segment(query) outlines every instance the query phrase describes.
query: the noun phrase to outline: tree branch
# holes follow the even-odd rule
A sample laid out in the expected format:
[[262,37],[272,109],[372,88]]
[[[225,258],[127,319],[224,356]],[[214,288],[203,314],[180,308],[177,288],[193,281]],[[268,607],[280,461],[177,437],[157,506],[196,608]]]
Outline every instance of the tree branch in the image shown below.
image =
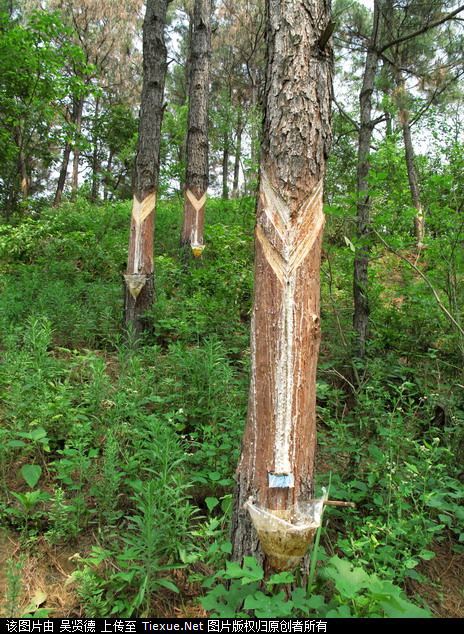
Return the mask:
[[414,270],[423,280],[431,290],[439,307],[445,315],[452,323],[456,328],[462,337],[464,337],[464,330],[448,310],[441,300],[436,290],[430,281],[417,266],[400,253],[391,247],[375,229],[371,228],[373,232],[386,248],[392,253],[412,267]]
[[392,41],[384,45],[377,51],[379,55],[389,48],[393,46],[404,42],[414,38],[443,23],[451,19],[458,14],[464,10],[464,4],[455,10],[425,25],[419,29],[411,33],[407,34]]
[[353,126],[358,133],[360,128],[360,127],[358,123],[348,114],[338,102],[334,96],[332,98],[339,111]]

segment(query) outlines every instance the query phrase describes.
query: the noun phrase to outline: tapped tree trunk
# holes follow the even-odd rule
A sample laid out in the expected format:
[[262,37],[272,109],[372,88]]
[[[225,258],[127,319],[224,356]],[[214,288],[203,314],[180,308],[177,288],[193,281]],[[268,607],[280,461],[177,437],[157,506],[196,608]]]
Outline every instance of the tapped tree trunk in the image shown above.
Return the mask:
[[324,221],[322,202],[325,166],[331,140],[330,113],[332,90],[332,54],[330,42],[322,37],[330,23],[330,0],[309,0],[303,12],[300,0],[267,0],[267,57],[264,125],[255,239],[255,292],[251,331],[251,380],[247,423],[237,473],[237,484],[232,529],[233,557],[238,560],[247,555],[263,556],[244,504],[251,495],[259,506],[279,510],[289,509],[293,504],[311,500],[313,493],[313,476],[316,441],[316,369],[320,338],[319,306],[321,245]]
[[154,215],[159,175],[159,165],[161,130],[165,78],[167,67],[167,54],[164,36],[168,0],[148,0],[143,27],[143,82],[139,126],[138,148],[135,163],[133,188],[134,192],[131,221],[127,268],[125,276],[125,323],[132,328],[135,333],[140,333],[147,325],[143,318],[144,312],[152,306],[154,294],[153,263]]
[[186,177],[184,199],[184,216],[181,240],[182,246],[190,246],[194,255],[199,256],[204,248],[203,233],[207,186],[208,188],[208,107],[211,28],[210,23],[212,8],[211,0],[195,0],[193,20],[193,31],[191,37],[190,65],[188,127],[186,154],[187,154]]
[[370,153],[370,148],[374,124],[372,120],[372,98],[378,61],[377,43],[380,17],[378,0],[374,0],[373,29],[367,52],[360,98],[360,123],[358,141],[357,180],[357,233],[359,244],[354,260],[354,271],[353,284],[354,306],[353,324],[356,337],[355,351],[359,358],[365,358],[369,320],[368,282],[368,268],[370,248],[370,210],[371,206],[369,189]]

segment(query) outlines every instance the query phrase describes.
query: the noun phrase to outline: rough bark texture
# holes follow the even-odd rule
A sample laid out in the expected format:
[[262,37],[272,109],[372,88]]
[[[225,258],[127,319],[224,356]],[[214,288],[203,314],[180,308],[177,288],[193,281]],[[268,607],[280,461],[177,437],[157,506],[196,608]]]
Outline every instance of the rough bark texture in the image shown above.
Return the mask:
[[372,120],[372,98],[378,62],[377,42],[379,30],[379,4],[377,0],[374,3],[373,29],[367,52],[362,86],[360,94],[360,124],[358,142],[357,180],[357,231],[360,245],[356,252],[354,263],[354,277],[353,281],[354,307],[353,325],[356,335],[355,353],[361,358],[365,356],[368,333],[369,315],[368,287],[369,239],[370,211],[371,207],[368,182],[370,166],[369,162],[370,148],[374,124]]
[[159,160],[164,88],[167,66],[164,30],[168,0],[148,0],[143,28],[143,83],[139,125],[139,133],[138,146],[134,172],[134,196],[131,221],[127,270],[125,277],[125,324],[131,326],[136,333],[144,329],[143,314],[152,304],[154,292],[153,265],[154,212],[159,175]]
[[189,95],[188,131],[186,152],[187,156],[184,207],[184,219],[181,238],[181,245],[190,245],[195,255],[200,254],[203,246],[203,234],[206,193],[208,185],[208,110],[210,51],[211,43],[211,15],[212,9],[211,0],[195,0],[193,19],[193,31],[191,37]]
[[[287,509],[296,502],[308,501],[313,495],[313,474],[316,439],[315,397],[317,360],[320,338],[319,309],[319,287],[320,253],[324,219],[322,204],[322,183],[331,139],[330,118],[332,75],[332,51],[329,43],[321,50],[319,41],[330,20],[330,0],[308,0],[302,5],[301,0],[267,0],[267,61],[264,127],[257,212],[255,267],[255,291],[251,336],[252,369],[247,422],[237,474],[235,509],[232,528],[233,554],[237,560],[248,554],[261,555],[256,535],[243,505],[251,495],[260,506],[275,509]],[[295,486],[286,488],[269,488],[269,473],[292,474]]]

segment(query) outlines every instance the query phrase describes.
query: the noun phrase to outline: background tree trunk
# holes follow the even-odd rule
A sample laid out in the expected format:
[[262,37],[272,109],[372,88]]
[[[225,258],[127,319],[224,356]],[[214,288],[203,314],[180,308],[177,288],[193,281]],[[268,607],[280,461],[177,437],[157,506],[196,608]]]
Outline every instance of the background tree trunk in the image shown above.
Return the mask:
[[140,333],[146,325],[143,319],[143,313],[152,306],[154,293],[153,266],[154,211],[159,177],[159,160],[165,77],[167,68],[167,53],[165,44],[164,33],[168,0],[148,0],[143,27],[143,83],[139,124],[139,135],[134,174],[134,195],[131,220],[128,261],[125,279],[125,324],[131,326],[136,333]]
[[99,146],[98,124],[100,105],[100,100],[97,96],[95,103],[94,121],[92,139],[93,143],[92,160],[92,181],[91,198],[93,202],[97,201],[99,194],[99,177],[100,169]]
[[369,232],[370,217],[369,172],[370,168],[369,161],[371,140],[374,125],[372,119],[372,98],[376,73],[378,64],[377,40],[379,32],[379,7],[378,0],[375,0],[374,5],[373,28],[371,38],[367,52],[362,86],[360,94],[360,122],[358,142],[357,181],[357,234],[359,243],[354,260],[354,273],[353,284],[354,306],[353,324],[356,335],[355,353],[361,358],[365,356],[368,333],[369,315],[368,286],[369,241],[370,231]]
[[82,121],[84,102],[84,98],[79,98],[76,104],[75,125],[76,142],[73,148],[73,163],[72,172],[71,189],[73,198],[77,195],[79,175],[79,168],[80,150],[78,146],[80,136],[82,129]]
[[196,254],[200,253],[203,246],[203,238],[204,218],[208,180],[208,107],[209,85],[209,70],[211,51],[211,17],[212,9],[211,0],[195,0],[193,20],[193,32],[191,36],[190,66],[188,128],[186,153],[187,157],[184,205],[184,218],[181,239],[181,245],[190,245]]
[[223,148],[222,171],[222,198],[226,201],[229,197],[229,187],[228,183],[229,175],[229,160],[230,156],[229,137],[229,133],[225,132],[223,140]]
[[239,193],[239,176],[240,170],[241,150],[242,140],[243,126],[242,113],[239,109],[236,132],[235,156],[234,165],[233,192],[233,197],[238,197]]
[[414,228],[417,245],[420,249],[422,247],[425,233],[425,223],[415,162],[415,155],[412,141],[409,111],[406,104],[407,93],[404,80],[400,75],[397,79],[398,100],[399,110],[399,117],[402,130],[407,171],[412,203],[416,211],[416,215],[414,219]]
[[56,207],[60,205],[65,186],[68,168],[71,150],[71,144],[67,142],[65,145],[63,152],[63,157],[56,190],[54,199],[53,206]]
[[[305,3],[305,11],[298,0],[267,0],[267,61],[264,128],[261,162],[255,248],[255,293],[251,332],[252,371],[247,422],[237,474],[237,486],[232,530],[233,556],[237,559],[260,552],[255,533],[243,505],[251,495],[259,505],[273,509],[284,509],[299,501],[311,499],[313,492],[313,475],[316,440],[316,368],[320,338],[319,311],[319,283],[320,254],[324,220],[322,205],[323,178],[331,139],[330,120],[332,73],[331,45],[326,43],[321,51],[319,42],[330,20],[330,0],[314,0]],[[269,473],[289,474],[286,487],[269,488]]]

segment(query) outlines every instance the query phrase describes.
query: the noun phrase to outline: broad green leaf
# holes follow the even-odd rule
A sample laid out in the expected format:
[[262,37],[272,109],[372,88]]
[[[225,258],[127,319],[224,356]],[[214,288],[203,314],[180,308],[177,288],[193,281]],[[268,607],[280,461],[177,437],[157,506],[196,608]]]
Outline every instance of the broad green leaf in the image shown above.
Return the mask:
[[211,512],[219,503],[219,500],[215,497],[207,497],[206,499],[205,497],[205,502],[209,511]]
[[26,482],[30,488],[34,488],[38,482],[41,476],[42,470],[39,465],[33,465],[27,464],[22,466],[20,472],[23,478]]

